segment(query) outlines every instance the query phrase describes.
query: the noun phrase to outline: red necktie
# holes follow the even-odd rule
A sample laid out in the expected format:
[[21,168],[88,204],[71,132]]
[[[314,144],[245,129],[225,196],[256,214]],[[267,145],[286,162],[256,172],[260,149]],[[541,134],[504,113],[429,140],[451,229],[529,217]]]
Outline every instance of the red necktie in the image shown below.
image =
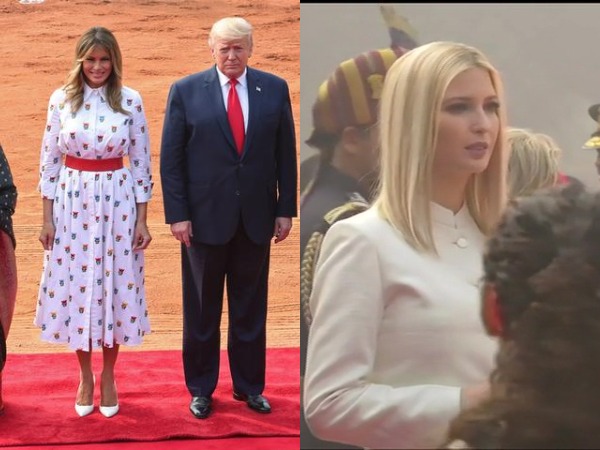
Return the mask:
[[228,110],[227,108],[229,122],[237,148],[239,156],[241,155],[243,149],[245,136],[244,119],[240,101],[235,87],[238,82],[234,77],[230,81],[230,88],[228,96]]

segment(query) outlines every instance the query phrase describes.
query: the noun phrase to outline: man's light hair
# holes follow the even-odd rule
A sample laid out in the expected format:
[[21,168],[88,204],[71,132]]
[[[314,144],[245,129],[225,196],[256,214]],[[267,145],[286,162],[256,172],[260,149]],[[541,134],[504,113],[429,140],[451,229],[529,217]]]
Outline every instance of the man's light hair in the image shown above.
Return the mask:
[[252,34],[253,29],[251,23],[240,17],[227,17],[222,19],[221,19],[214,23],[209,34],[208,43],[209,46],[212,50],[217,40],[222,39],[226,40],[247,39],[250,51],[253,45]]

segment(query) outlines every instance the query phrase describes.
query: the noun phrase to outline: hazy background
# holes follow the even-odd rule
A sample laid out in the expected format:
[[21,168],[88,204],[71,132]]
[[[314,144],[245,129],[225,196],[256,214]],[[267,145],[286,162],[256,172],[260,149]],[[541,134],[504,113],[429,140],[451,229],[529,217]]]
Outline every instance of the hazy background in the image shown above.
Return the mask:
[[[563,149],[561,169],[594,187],[599,186],[594,163],[596,152],[580,148],[597,126],[587,113],[588,106],[600,102],[600,4],[406,4],[394,4],[396,11],[405,17],[418,32],[418,40],[420,44],[438,40],[452,40],[472,45],[483,51],[502,74],[506,91],[510,125],[528,128],[551,135]],[[388,47],[390,38],[377,4],[301,4],[301,159],[311,155],[315,151],[304,144],[312,129],[311,109],[319,86],[341,62],[364,51]]]

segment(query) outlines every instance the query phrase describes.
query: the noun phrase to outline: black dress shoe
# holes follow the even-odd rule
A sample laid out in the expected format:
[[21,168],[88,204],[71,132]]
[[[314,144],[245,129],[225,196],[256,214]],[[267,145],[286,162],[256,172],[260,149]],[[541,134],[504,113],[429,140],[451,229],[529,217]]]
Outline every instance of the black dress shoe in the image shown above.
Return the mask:
[[266,414],[271,412],[271,407],[268,401],[265,397],[260,394],[256,395],[250,395],[234,392],[232,397],[236,400],[240,401],[244,401],[247,403],[248,407],[260,413]]
[[201,419],[207,418],[211,412],[211,408],[212,398],[204,396],[194,396],[191,401],[189,409],[196,418]]

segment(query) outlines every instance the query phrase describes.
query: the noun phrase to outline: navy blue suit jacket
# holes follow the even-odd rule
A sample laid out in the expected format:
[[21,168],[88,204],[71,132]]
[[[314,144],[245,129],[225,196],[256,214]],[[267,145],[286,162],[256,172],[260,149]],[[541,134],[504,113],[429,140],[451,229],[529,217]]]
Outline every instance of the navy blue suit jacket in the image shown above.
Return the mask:
[[209,69],[183,78],[172,85],[168,97],[161,144],[160,168],[166,223],[170,224],[188,220],[192,222],[193,240],[201,243],[218,245],[228,242],[233,236],[241,218],[248,237],[257,244],[266,243],[273,237],[275,217],[297,217],[297,172],[295,131],[288,86],[284,80],[274,75],[247,67],[249,113],[246,137],[242,157],[238,155],[228,120],[216,66]]

